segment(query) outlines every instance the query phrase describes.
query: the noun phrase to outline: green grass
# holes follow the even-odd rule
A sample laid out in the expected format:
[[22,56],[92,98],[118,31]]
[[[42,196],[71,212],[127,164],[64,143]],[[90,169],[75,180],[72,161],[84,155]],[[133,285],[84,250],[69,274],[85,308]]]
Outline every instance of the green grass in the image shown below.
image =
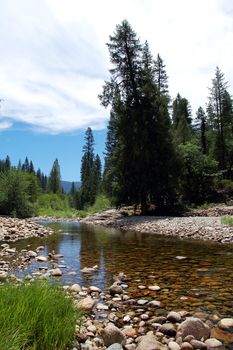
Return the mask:
[[56,286],[52,286],[44,282],[38,281],[27,285],[17,286],[13,284],[4,284],[0,286],[0,350],[63,350],[73,340],[76,322],[81,319],[82,314],[74,308],[71,300],[66,297],[65,293]]
[[64,218],[69,218],[84,217],[81,215],[85,215],[81,212],[83,211],[78,211],[74,209],[68,209],[64,210],[48,208],[39,208],[38,211],[38,215],[41,216],[46,216],[59,218],[66,217]]
[[96,199],[95,203],[91,206],[87,208],[87,212],[88,214],[92,214],[98,212],[102,212],[100,211],[106,210],[110,208],[110,201],[107,197],[102,194],[100,194]]
[[221,218],[221,223],[226,225],[233,226],[233,216],[225,216]]

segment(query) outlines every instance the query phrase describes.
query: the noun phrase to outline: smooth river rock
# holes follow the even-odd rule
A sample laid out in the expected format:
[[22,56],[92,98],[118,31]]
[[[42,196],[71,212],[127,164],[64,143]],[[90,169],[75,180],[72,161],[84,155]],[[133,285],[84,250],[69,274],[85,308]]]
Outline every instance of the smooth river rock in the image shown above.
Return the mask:
[[118,294],[122,294],[123,292],[123,291],[122,287],[116,284],[113,284],[109,289],[110,294],[113,295]]
[[193,337],[197,340],[201,340],[202,338],[205,340],[209,338],[210,334],[210,328],[203,322],[199,319],[197,318],[192,317],[188,318],[178,326],[177,333],[177,338],[180,337],[183,339],[187,336],[190,335],[195,336]]
[[152,332],[149,332],[147,335],[143,336],[142,336],[136,349],[137,350],[167,350],[167,347],[158,341],[157,340],[155,336],[154,336]]
[[115,343],[111,345],[106,349],[109,350],[123,350],[123,346],[122,348],[121,344],[117,343]]
[[83,310],[87,312],[91,312],[94,306],[97,302],[97,300],[95,299],[90,298],[92,297],[87,297],[85,298],[80,300],[76,300],[75,302],[75,306],[79,307],[77,308],[82,308]]
[[206,340],[205,343],[207,347],[208,350],[212,350],[211,349],[215,350],[219,350],[224,348],[222,342],[221,342],[215,338],[210,338]]
[[120,329],[113,324],[111,323],[109,323],[103,330],[101,336],[102,334],[102,336],[105,346],[109,346],[115,343],[118,343],[123,346],[126,344],[126,338],[125,336]]
[[211,336],[221,341],[226,345],[231,344],[233,343],[233,318],[224,318],[218,322],[217,326],[212,329],[211,332]]

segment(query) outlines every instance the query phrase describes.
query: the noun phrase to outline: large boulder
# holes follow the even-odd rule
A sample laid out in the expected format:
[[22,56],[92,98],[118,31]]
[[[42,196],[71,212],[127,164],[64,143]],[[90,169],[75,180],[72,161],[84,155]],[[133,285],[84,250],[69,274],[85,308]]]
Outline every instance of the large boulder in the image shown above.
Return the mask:
[[147,335],[143,336],[142,336],[136,349],[137,350],[167,350],[167,347],[158,341],[157,340],[155,336],[154,336],[152,332],[149,332]]
[[191,318],[188,318],[178,326],[176,338],[181,337],[183,341],[186,336],[191,335],[197,340],[208,339],[210,335],[210,329],[208,325],[207,325],[199,319],[197,318],[189,317]]
[[126,338],[125,336],[120,329],[116,327],[113,323],[109,323],[103,330],[101,334],[105,345],[107,347],[115,343],[118,343],[123,346],[126,344]]

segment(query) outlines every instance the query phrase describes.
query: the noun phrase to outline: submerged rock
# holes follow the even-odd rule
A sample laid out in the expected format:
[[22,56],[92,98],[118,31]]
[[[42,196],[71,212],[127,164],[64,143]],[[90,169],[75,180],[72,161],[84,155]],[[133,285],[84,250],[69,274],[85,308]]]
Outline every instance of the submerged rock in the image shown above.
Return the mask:
[[62,271],[58,268],[53,269],[51,271],[51,275],[55,277],[59,277],[62,276]]

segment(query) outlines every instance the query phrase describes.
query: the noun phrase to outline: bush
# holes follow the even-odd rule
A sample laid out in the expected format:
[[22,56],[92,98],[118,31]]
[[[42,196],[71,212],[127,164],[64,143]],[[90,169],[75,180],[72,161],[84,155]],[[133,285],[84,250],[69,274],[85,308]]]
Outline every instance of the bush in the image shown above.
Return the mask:
[[99,194],[96,199],[94,204],[91,206],[87,208],[88,213],[93,213],[105,210],[109,208],[110,208],[110,201],[107,197],[102,194]]
[[44,282],[38,281],[28,285],[17,286],[12,284],[5,284],[0,286],[0,350],[22,350],[26,349],[37,350],[51,350],[64,349],[74,337],[76,321],[81,319],[81,312],[75,310],[71,300],[65,297],[64,292],[59,290],[57,286],[52,286]]
[[48,209],[65,211],[70,209],[69,200],[68,196],[60,194],[49,193],[47,194],[42,194],[39,199],[37,203],[40,209],[41,208]]

